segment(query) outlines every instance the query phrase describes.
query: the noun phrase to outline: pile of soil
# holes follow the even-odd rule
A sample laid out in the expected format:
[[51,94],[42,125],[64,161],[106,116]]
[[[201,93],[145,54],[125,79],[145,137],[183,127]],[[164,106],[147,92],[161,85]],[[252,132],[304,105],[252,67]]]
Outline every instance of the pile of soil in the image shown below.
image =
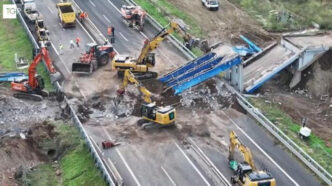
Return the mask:
[[57,149],[55,148],[57,143],[55,139],[56,139],[57,134],[54,130],[54,126],[46,122],[34,124],[27,132],[13,137],[5,136],[0,141],[0,154],[1,158],[0,171],[0,185],[20,185],[15,179],[19,179],[22,174],[22,170],[29,170],[38,165],[44,162],[51,160],[55,157]]

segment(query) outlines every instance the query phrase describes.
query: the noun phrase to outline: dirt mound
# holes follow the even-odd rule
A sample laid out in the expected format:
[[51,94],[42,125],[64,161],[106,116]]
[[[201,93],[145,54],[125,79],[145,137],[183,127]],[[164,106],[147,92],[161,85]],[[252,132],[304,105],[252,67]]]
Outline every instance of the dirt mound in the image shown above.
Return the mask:
[[54,126],[46,122],[42,123],[34,124],[27,132],[13,137],[5,136],[1,139],[0,144],[0,154],[1,158],[0,171],[0,185],[19,185],[15,180],[21,174],[16,174],[18,170],[26,169],[30,169],[41,163],[53,158],[56,150],[55,147],[56,142],[52,142],[57,134],[54,130]]

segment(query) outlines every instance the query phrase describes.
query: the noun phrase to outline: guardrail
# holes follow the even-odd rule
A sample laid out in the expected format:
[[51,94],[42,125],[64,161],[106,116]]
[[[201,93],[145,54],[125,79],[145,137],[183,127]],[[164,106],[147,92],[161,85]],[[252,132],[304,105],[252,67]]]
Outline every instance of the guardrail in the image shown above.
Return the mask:
[[301,148],[294,142],[283,132],[276,126],[267,118],[256,108],[251,104],[239,93],[232,87],[230,85],[226,85],[229,89],[233,91],[237,96],[237,100],[238,102],[241,106],[243,108],[254,118],[265,128],[276,138],[290,151],[298,158],[317,175],[325,182],[329,185],[332,185],[332,175],[320,165]]
[[[188,59],[188,60],[192,60],[196,58],[197,58],[197,56],[191,52],[188,48],[184,46],[182,42],[181,42],[176,38],[172,35],[171,35],[168,37],[170,42],[184,54]],[[152,17],[148,14],[147,16],[147,20],[153,27],[159,31],[164,28],[163,27],[163,26]],[[126,1],[128,4],[137,6],[137,3],[133,0],[126,0]]]
[[[91,154],[95,161],[96,166],[101,170],[103,177],[108,184],[112,186],[116,185],[113,180],[111,176],[108,172],[104,164],[95,147],[89,137],[82,124],[76,114],[74,108],[70,105],[69,101],[65,95],[64,100],[71,115],[72,119],[72,120],[75,125],[79,130],[82,137],[85,141]],[[23,27],[27,34],[32,44],[35,49],[39,49],[39,47],[37,43],[23,17],[20,11],[17,11],[18,18]],[[62,87],[60,85],[58,81],[57,81],[53,83],[53,85],[56,91],[62,91]],[[11,4],[15,4],[15,0],[11,0]]]
[[[329,185],[332,185],[332,175],[329,173],[322,167],[312,158],[306,153],[297,145],[285,134],[277,127],[267,118],[256,108],[252,105],[237,91],[231,86],[227,85],[229,89],[233,91],[237,95],[237,99],[240,105],[253,117],[258,121],[275,137],[295,155],[306,165],[325,182]],[[182,52],[187,53],[186,56],[190,56],[193,58],[197,58],[191,51],[184,47],[182,43],[173,36],[172,35],[170,40],[177,48],[182,47]],[[163,28],[161,24],[158,23],[155,19],[148,15],[148,20],[155,28],[159,30]],[[129,4],[138,5],[132,0],[126,0]]]

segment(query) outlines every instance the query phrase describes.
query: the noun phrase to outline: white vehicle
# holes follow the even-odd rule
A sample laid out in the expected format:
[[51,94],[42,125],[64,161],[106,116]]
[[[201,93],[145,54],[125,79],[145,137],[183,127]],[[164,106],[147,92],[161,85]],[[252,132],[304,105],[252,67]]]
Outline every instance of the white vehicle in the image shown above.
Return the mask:
[[28,18],[29,22],[34,23],[35,21],[39,16],[39,12],[37,11],[36,4],[34,1],[35,0],[24,0],[23,2],[24,4],[22,5],[23,9],[24,15]]
[[217,0],[201,0],[203,6],[204,6],[210,10],[218,10],[219,8],[219,1]]

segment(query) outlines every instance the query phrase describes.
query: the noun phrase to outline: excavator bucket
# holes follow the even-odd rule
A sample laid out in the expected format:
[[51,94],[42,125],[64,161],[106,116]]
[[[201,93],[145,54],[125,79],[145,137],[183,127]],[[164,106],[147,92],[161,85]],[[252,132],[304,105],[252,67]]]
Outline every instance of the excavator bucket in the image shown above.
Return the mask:
[[84,63],[73,63],[72,66],[72,73],[81,74],[90,74],[94,71],[93,70],[92,64]]

